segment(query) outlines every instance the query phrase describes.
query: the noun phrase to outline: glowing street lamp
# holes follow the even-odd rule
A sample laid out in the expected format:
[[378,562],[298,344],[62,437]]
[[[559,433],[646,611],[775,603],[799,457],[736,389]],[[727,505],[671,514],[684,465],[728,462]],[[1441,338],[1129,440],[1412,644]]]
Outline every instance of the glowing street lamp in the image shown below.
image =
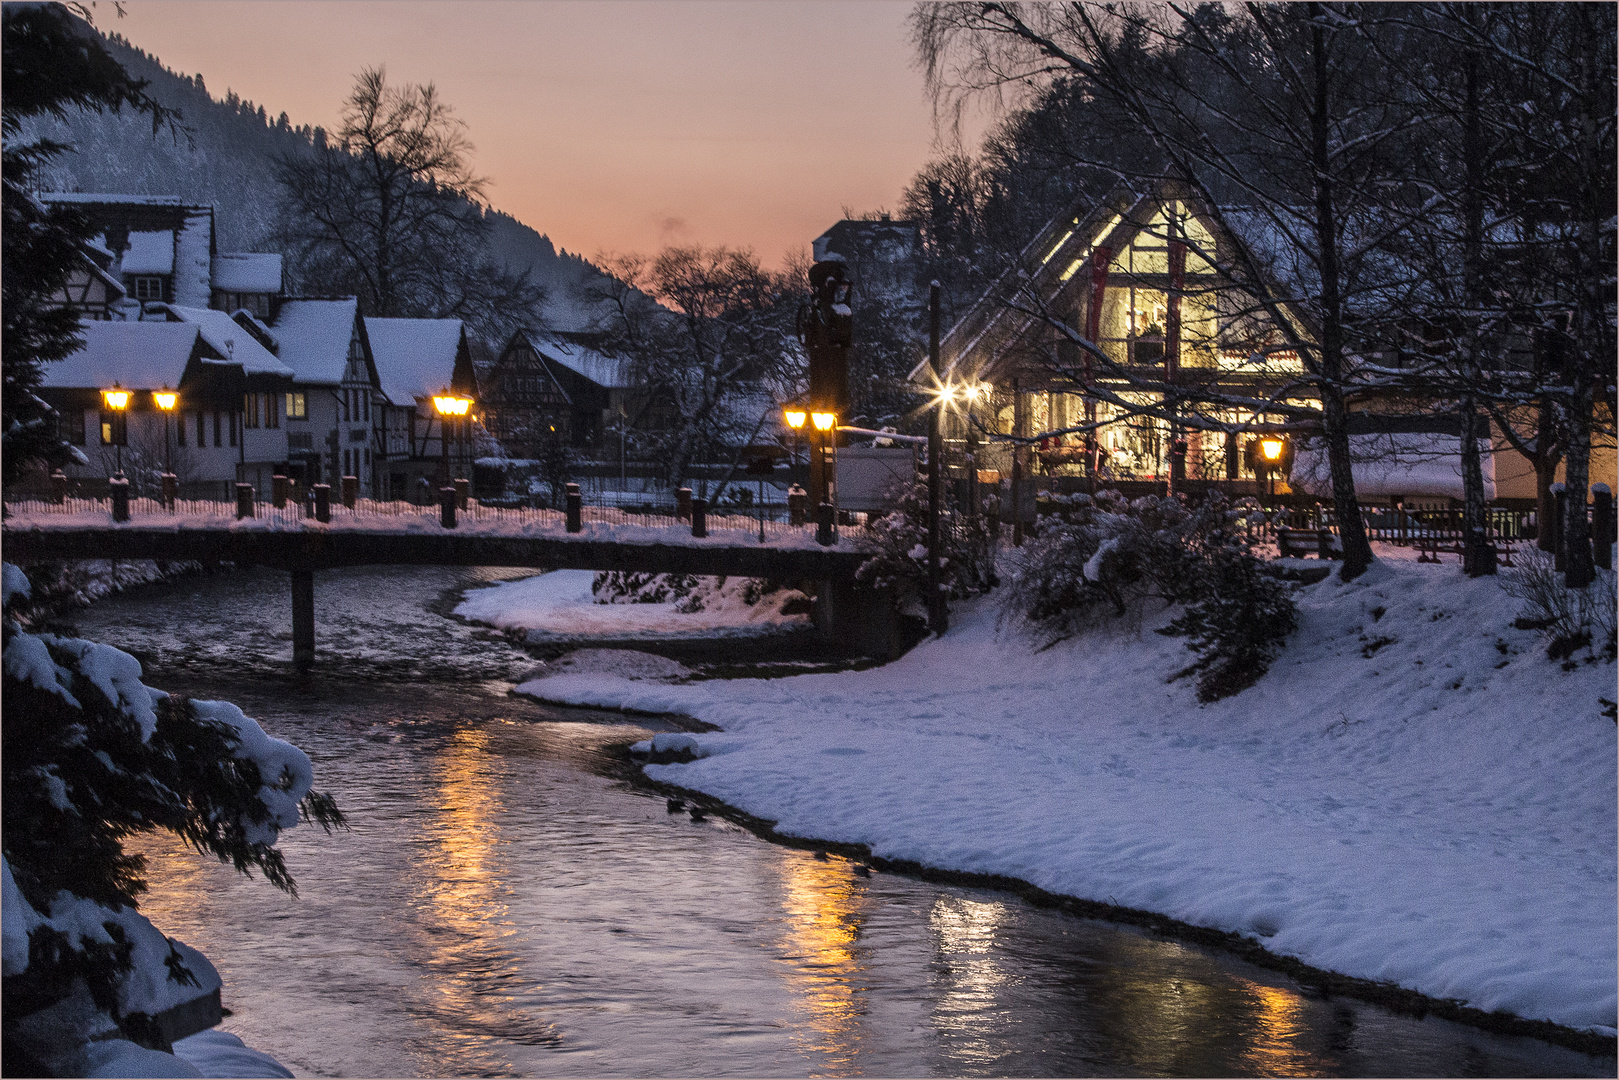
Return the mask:
[[831,430],[836,424],[836,414],[827,412],[813,412],[810,417],[815,430],[824,432]]
[[1284,435],[1263,435],[1258,442],[1258,467],[1267,486],[1268,496],[1274,499],[1274,472],[1284,466],[1284,459],[1287,449],[1287,443]]
[[175,410],[178,400],[178,394],[165,386],[160,390],[152,392],[153,402],[163,415],[163,425],[165,449],[165,473],[172,474],[172,454],[169,435],[169,415]]
[[131,400],[131,393],[115,381],[114,386],[101,392],[105,409],[113,414],[114,419],[103,424],[103,441],[116,446],[117,476],[122,479],[121,447],[127,438],[127,422],[125,414]]
[[447,487],[452,483],[449,444],[452,418],[464,418],[468,415],[472,404],[472,399],[459,396],[447,388],[432,397],[433,405],[441,420],[441,444],[443,468],[443,483]]

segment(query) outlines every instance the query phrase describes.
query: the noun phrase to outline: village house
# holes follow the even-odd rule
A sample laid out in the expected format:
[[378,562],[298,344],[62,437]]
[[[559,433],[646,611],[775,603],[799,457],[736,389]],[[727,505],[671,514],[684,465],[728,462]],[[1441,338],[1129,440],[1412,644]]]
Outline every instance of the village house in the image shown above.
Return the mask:
[[[470,477],[471,461],[476,455],[475,442],[479,389],[463,323],[456,319],[366,318],[362,320],[382,378],[381,395],[375,408],[378,463],[375,482],[379,498],[414,498],[425,488],[437,488],[449,479]],[[440,414],[433,401],[447,390],[451,395],[474,401],[465,416],[448,418]]]
[[[1077,204],[1051,222],[1027,245],[1012,268],[949,329],[941,343],[942,380],[958,391],[944,419],[959,474],[970,420],[993,431],[1028,436],[1099,422],[1096,434],[1057,434],[1020,453],[1019,470],[1041,487],[1061,487],[1064,477],[1198,487],[1213,482],[1234,493],[1257,493],[1263,465],[1254,455],[1255,438],[1177,426],[1083,392],[1087,384],[1128,404],[1156,398],[1127,377],[1186,388],[1190,394],[1316,405],[1317,399],[1282,326],[1215,267],[1229,264],[1235,240],[1188,191],[1165,181],[1141,198],[1121,193],[1099,205]],[[1362,393],[1351,401],[1350,429],[1358,494],[1367,500],[1446,501],[1461,498],[1459,427],[1454,416],[1430,414],[1426,402]],[[1483,459],[1486,498],[1529,500],[1535,496],[1533,468],[1496,433]],[[1220,217],[1243,231],[1242,240],[1264,270],[1286,279],[1287,254],[1258,217],[1227,209]],[[1328,490],[1323,457],[1301,440],[1290,478],[1299,490],[1322,497]],[[1014,453],[1006,443],[975,446],[975,468],[993,477],[1011,472]],[[1281,424],[1281,412],[1203,406],[1201,414],[1228,423]],[[1099,347],[1112,364],[1097,364],[1042,317],[1053,316]],[[1307,316],[1283,304],[1290,332],[1309,342],[1316,336]],[[1597,448],[1593,476],[1613,472],[1612,448]],[[925,360],[910,373],[919,390],[933,385]],[[1287,492],[1289,475],[1280,474],[1279,490]]]
[[[213,209],[170,196],[42,195],[43,201],[74,204],[102,231],[82,250],[83,264],[58,301],[82,313],[86,347],[45,369],[41,395],[58,410],[63,437],[87,458],[64,469],[84,491],[100,491],[120,463],[138,492],[153,486],[158,472],[173,470],[183,497],[228,498],[235,483],[248,483],[264,498],[278,473],[307,486],[355,476],[365,496],[402,497],[411,484],[438,468],[442,453],[429,393],[450,386],[472,398],[477,390],[460,320],[362,319],[355,297],[287,297],[283,292],[281,255],[261,252],[220,253],[215,250]],[[129,391],[127,411],[107,410],[102,392],[114,388]],[[374,354],[367,323],[382,335],[384,346]],[[464,445],[471,424],[462,421],[460,437]]]
[[483,382],[483,415],[486,428],[513,459],[538,458],[554,436],[570,447],[587,451],[600,451],[609,437],[627,424],[656,429],[661,419],[657,406],[636,390],[627,360],[601,350],[598,336],[563,332],[543,334],[524,329],[511,335]]

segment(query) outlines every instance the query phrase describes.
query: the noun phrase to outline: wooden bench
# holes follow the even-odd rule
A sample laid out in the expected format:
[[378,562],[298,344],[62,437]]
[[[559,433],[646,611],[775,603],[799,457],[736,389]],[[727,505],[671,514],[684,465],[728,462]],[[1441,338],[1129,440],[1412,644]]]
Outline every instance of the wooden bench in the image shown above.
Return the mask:
[[1302,558],[1312,554],[1323,560],[1334,559],[1338,557],[1331,531],[1327,529],[1278,528],[1275,533],[1279,557],[1285,558],[1296,557]]

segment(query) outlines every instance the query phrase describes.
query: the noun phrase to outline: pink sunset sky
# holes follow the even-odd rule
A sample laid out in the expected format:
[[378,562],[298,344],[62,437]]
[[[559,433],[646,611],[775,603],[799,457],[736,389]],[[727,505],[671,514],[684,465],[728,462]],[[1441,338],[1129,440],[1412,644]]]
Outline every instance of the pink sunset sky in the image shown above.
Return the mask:
[[433,81],[468,126],[493,205],[551,237],[558,246],[589,256],[601,251],[654,251],[670,242],[751,247],[769,266],[821,233],[849,209],[896,208],[905,185],[929,157],[934,141],[932,110],[908,43],[908,1],[723,2],[615,0],[524,2],[130,0],[124,17],[98,16],[101,28],[118,32],[177,72],[202,75],[216,98],[230,89],[297,124],[333,126],[358,70],[384,63],[391,83]]

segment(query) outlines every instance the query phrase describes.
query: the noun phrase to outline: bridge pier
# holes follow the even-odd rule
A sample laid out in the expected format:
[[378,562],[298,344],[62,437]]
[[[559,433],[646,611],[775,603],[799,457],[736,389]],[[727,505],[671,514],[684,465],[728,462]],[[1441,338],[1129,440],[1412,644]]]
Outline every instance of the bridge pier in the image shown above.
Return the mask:
[[840,578],[816,580],[812,619],[822,639],[844,651],[879,658],[886,661],[899,658],[907,649],[902,619],[891,592],[860,585],[852,579]]
[[312,669],[314,661],[314,595],[312,570],[294,570],[290,572],[293,628],[293,660],[295,668],[300,672],[307,672]]

